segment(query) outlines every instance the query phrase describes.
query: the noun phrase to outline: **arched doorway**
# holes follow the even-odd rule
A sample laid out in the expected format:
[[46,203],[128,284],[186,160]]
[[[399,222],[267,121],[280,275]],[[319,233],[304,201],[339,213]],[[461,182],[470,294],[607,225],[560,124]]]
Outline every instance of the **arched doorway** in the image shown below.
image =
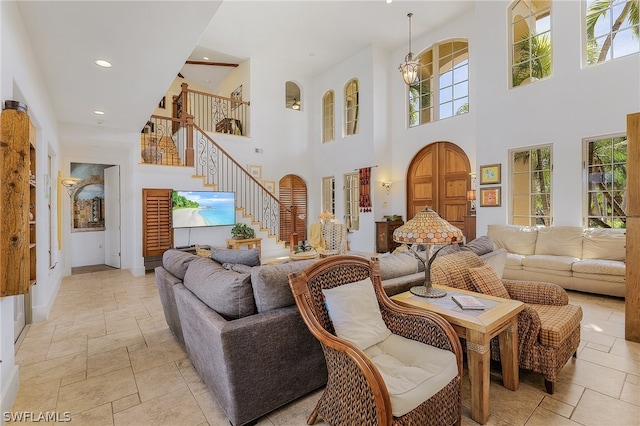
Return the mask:
[[424,147],[413,158],[408,168],[407,179],[407,220],[411,219],[414,215],[428,205],[443,218],[460,229],[464,231],[464,217],[469,214],[469,205],[466,199],[466,192],[470,187],[470,165],[468,157],[460,147],[450,142],[435,142]]
[[[306,240],[307,218],[307,189],[305,181],[300,177],[296,175],[287,175],[279,180],[279,200],[285,206],[289,207],[294,206],[297,208],[296,221],[296,231],[298,235],[297,241]],[[293,222],[289,213],[281,210],[280,215],[280,235],[279,237],[281,241],[289,241],[293,230]]]

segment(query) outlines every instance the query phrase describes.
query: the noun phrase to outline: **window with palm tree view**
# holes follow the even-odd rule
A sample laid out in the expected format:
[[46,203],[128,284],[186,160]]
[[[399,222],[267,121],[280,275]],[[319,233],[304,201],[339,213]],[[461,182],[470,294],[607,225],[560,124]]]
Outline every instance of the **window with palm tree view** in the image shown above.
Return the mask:
[[552,222],[551,190],[552,186],[552,149],[550,145],[546,145],[510,151],[511,187],[512,224],[528,226],[550,226]]
[[510,9],[512,45],[511,60],[512,87],[516,87],[551,76],[552,62],[551,33],[551,0],[539,1],[518,0],[512,4]]
[[585,26],[586,30],[586,57],[587,65],[596,64],[640,52],[639,0],[586,0]]
[[[412,127],[469,112],[469,61],[468,40],[454,39],[439,43],[421,54],[416,59],[420,64],[418,78],[408,89],[409,127]],[[434,105],[438,106],[437,110]]]
[[626,171],[627,149],[627,138],[623,135],[585,140],[585,162],[587,179],[586,196],[587,226],[601,228],[626,228],[626,199],[627,175]]

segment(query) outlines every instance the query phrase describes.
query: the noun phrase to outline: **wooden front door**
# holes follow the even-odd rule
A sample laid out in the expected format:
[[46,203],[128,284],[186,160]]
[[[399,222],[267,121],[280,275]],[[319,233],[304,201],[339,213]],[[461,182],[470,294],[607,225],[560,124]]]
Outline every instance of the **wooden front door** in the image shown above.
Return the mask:
[[448,142],[437,142],[428,145],[418,152],[409,165],[407,176],[407,220],[411,219],[418,212],[426,206],[430,207],[442,217],[453,225],[464,231],[464,216],[469,215],[469,205],[466,199],[466,192],[470,187],[470,166],[468,158],[463,150],[455,144]]

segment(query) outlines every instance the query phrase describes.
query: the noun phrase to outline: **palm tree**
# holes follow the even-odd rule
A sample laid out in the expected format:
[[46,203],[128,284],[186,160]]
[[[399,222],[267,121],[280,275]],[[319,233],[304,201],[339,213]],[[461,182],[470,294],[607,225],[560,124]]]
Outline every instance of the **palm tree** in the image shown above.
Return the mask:
[[[589,7],[586,17],[586,25],[588,49],[588,60],[589,64],[605,61],[614,39],[623,23],[627,20],[632,27],[632,32],[636,38],[640,37],[639,22],[639,0],[627,0],[619,15],[615,20],[599,51],[595,35],[595,28],[598,21],[602,18],[604,19],[607,13],[612,10],[611,6],[614,0],[595,0]],[[596,54],[598,55],[596,60]]]
[[535,210],[538,214],[537,223],[546,226],[551,226],[551,200],[547,188],[550,182],[551,159],[550,156],[551,152],[549,148],[539,148],[535,150],[530,150],[514,153],[513,161],[516,163],[529,164],[529,168],[532,175],[531,180],[531,184],[535,184],[536,188],[535,197]]
[[517,48],[518,52],[518,60],[514,56],[514,60],[519,62],[513,66],[512,75],[512,82],[514,88],[520,85],[529,78],[541,79],[549,76],[551,72],[551,42],[548,34],[537,35],[534,33],[528,33],[523,35]]

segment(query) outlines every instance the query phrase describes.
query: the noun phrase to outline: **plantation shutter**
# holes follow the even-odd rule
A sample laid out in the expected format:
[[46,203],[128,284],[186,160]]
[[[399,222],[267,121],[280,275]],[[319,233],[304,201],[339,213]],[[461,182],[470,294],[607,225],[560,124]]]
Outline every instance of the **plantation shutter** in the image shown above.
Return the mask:
[[156,256],[160,256],[168,249],[172,248],[173,244],[172,211],[172,189],[153,189],[143,188],[143,257]]
[[[298,241],[306,240],[307,216],[307,190],[305,182],[299,177],[294,175],[287,175],[280,180],[279,187],[279,198],[282,204],[287,207],[297,206],[296,226],[298,235]],[[281,207],[280,218],[280,239],[283,241],[289,241],[293,230],[293,225],[290,213]]]

